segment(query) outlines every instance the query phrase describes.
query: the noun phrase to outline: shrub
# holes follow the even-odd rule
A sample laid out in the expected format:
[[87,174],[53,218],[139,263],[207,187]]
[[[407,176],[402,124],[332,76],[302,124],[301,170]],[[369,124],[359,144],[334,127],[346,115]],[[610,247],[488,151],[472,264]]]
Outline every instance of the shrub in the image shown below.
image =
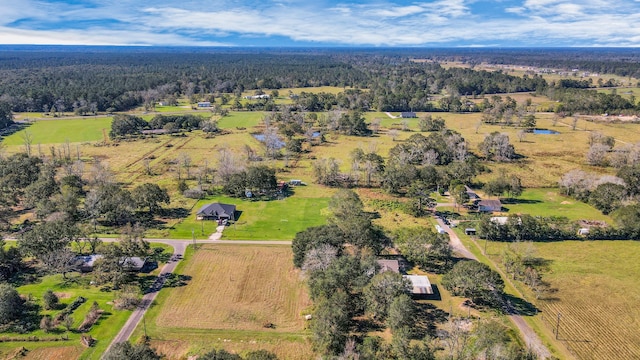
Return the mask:
[[52,290],[48,289],[44,294],[43,297],[43,305],[46,310],[50,310],[56,308],[59,302],[59,299]]

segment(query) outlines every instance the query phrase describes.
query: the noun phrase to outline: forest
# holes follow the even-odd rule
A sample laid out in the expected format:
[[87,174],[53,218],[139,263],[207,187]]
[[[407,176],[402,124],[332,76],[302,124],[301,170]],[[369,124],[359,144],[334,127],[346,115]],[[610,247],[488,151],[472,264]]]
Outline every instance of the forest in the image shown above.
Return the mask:
[[[625,61],[626,51],[616,55],[622,65],[616,68],[601,67],[597,53],[588,56],[576,51],[575,62],[569,64],[561,51],[550,52],[543,63],[526,51],[468,53],[470,50],[417,50],[405,49],[381,51],[364,50],[352,52],[324,49],[253,51],[245,49],[228,50],[216,49],[203,50],[189,49],[170,51],[133,49],[120,51],[116,50],[85,51],[81,48],[64,48],[51,52],[10,48],[0,54],[0,102],[8,103],[14,112],[58,112],[73,111],[80,115],[129,110],[142,105],[149,105],[161,100],[185,96],[194,102],[205,100],[227,104],[234,98],[239,99],[243,91],[252,90],[329,86],[344,87],[345,91],[338,94],[321,94],[314,97],[303,96],[295,103],[304,110],[315,111],[335,108],[365,111],[426,111],[467,112],[484,110],[464,99],[490,94],[521,92],[534,92],[547,95],[566,104],[555,111],[597,113],[621,110],[636,112],[635,101],[613,94],[592,94],[567,90],[591,85],[567,81],[550,84],[538,75],[520,77],[498,72],[459,68],[445,68],[434,62],[413,62],[415,58],[468,61],[467,56],[473,55],[474,61],[564,67],[571,65],[585,70],[613,72],[631,76],[636,73],[637,64]],[[272,110],[273,106],[267,102],[252,105],[248,110]],[[601,60],[609,66],[618,62]]]

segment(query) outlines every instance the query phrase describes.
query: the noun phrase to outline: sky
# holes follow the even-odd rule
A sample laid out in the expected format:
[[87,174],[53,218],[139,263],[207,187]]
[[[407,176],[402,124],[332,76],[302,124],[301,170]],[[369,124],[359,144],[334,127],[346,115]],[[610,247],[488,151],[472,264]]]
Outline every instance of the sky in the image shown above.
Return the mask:
[[171,1],[165,0],[0,0],[0,44],[207,46],[284,46],[446,47],[640,47],[640,0],[463,0],[395,1],[275,0],[254,1],[194,0]]

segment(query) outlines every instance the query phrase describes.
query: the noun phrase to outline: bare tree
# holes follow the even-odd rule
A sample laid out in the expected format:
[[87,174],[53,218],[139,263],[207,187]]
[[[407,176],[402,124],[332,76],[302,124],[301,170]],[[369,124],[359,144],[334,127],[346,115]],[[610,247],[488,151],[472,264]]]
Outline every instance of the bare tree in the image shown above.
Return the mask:
[[21,135],[22,141],[23,139],[23,144],[25,148],[25,152],[26,152],[28,156],[31,156],[31,147],[33,140],[33,135],[27,130],[25,130]]
[[519,140],[519,142],[523,142],[525,139],[526,135],[526,131],[524,130],[520,130],[517,132],[517,136]]
[[389,130],[388,134],[392,139],[395,143],[396,140],[399,136],[399,131],[396,129],[392,129],[390,130]]
[[577,127],[578,120],[579,120],[577,116],[575,116],[572,118],[571,129],[575,131]]
[[92,166],[90,170],[90,178],[89,182],[93,185],[98,186],[113,183],[113,174],[109,169],[107,164],[95,159]]
[[586,160],[589,165],[598,166],[605,166],[608,164],[607,153],[612,149],[608,145],[597,143],[591,146],[588,151],[586,155]]
[[381,119],[376,117],[376,118],[373,119],[369,126],[373,133],[376,134],[378,133],[381,125]]
[[337,248],[327,244],[323,244],[318,247],[311,249],[305,256],[305,260],[301,268],[305,271],[326,270],[334,259],[336,259],[338,252]]
[[191,158],[188,154],[184,153],[183,153],[179,155],[178,159],[179,165],[184,168],[185,168],[186,172],[186,177],[188,180],[191,176],[190,177]]

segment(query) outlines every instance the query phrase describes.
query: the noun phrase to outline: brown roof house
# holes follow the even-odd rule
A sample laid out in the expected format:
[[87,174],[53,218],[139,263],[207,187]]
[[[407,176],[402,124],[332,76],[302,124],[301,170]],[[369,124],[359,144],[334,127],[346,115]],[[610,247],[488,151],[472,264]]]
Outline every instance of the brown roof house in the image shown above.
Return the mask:
[[398,260],[378,259],[377,262],[380,267],[379,273],[390,271],[396,273],[400,273],[400,267],[399,262]]

